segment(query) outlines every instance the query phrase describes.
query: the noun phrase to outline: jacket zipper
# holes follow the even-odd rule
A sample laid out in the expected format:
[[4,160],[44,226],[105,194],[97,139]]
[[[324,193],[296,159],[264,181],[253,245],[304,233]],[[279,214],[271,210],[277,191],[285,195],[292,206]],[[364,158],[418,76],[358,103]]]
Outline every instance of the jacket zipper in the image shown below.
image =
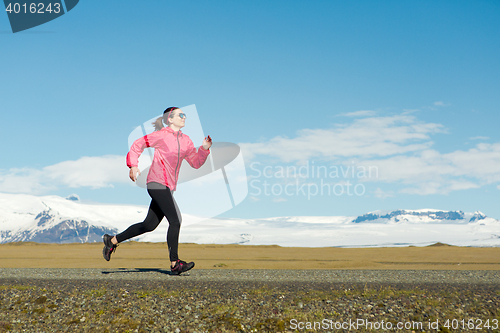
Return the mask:
[[178,178],[177,171],[178,165],[179,167],[180,153],[180,149],[179,134],[179,130],[177,133],[178,150],[178,160],[175,170],[175,186],[176,188]]

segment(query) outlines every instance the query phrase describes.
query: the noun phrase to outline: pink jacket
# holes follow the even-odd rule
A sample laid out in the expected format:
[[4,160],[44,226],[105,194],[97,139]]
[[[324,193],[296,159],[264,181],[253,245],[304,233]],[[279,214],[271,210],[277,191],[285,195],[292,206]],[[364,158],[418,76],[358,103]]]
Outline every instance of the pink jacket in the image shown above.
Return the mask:
[[155,148],[153,161],[150,167],[146,183],[157,182],[167,186],[173,191],[175,191],[182,160],[185,158],[192,167],[198,169],[204,164],[211,150],[206,150],[201,147],[197,150],[194,146],[192,141],[187,135],[182,133],[180,130],[176,132],[169,127],[165,127],[160,130],[153,132],[143,137],[138,139],[133,143],[127,156],[127,165],[129,168],[138,166],[138,158],[147,146]]

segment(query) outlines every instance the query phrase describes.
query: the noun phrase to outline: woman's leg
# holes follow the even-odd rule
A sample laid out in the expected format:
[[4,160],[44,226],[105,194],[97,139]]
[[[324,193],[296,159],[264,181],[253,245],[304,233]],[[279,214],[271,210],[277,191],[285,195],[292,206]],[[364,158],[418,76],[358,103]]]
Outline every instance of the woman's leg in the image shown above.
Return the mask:
[[152,198],[158,205],[162,213],[167,219],[169,223],[169,226],[167,234],[167,240],[169,251],[170,261],[175,263],[178,259],[178,244],[180,228],[181,217],[171,192],[168,187],[161,185],[161,188],[148,186],[148,192]]
[[147,232],[153,231],[158,226],[162,219],[163,219],[164,215],[157,202],[153,199],[152,199],[148,212],[147,216],[143,222],[132,225],[121,233],[116,235],[116,239],[117,243],[119,243]]
[[152,199],[146,218],[143,222],[132,225],[121,233],[113,237],[107,234],[103,235],[104,248],[103,249],[103,255],[105,260],[109,261],[111,255],[115,250],[118,243],[137,236],[150,231],[154,230],[162,220],[164,216],[160,208],[156,202]]

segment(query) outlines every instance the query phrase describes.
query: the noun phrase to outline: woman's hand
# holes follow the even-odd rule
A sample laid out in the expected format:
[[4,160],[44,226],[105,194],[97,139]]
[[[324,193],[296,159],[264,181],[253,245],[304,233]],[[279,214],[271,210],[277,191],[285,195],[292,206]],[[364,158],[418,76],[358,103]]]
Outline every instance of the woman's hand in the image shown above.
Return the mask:
[[204,139],[202,147],[203,147],[203,149],[207,150],[211,147],[212,143],[212,140],[209,134],[208,137]]
[[137,176],[140,175],[140,171],[137,167],[134,167],[130,168],[129,176],[131,180],[135,182],[137,180]]

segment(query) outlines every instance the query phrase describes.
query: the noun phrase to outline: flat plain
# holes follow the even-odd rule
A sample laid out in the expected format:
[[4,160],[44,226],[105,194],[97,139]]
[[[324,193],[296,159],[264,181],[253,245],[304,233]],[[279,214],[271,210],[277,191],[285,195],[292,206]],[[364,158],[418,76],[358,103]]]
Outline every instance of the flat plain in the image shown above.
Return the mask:
[[119,246],[109,262],[102,259],[102,243],[70,244],[10,243],[0,245],[0,332],[258,332],[349,331],[352,323],[356,323],[356,332],[380,331],[384,322],[384,331],[429,332],[439,331],[448,332],[497,332],[500,324],[500,248],[457,247],[440,244],[424,247],[350,248],[311,248],[267,246],[179,244],[181,259],[196,261],[195,269],[181,276],[170,276],[167,244],[127,242]]
[[[195,262],[198,269],[318,269],[336,270],[340,269],[387,270],[500,270],[500,247],[457,247],[438,243],[428,247],[339,248],[335,247],[317,248],[237,245],[190,244],[179,245],[179,254],[181,259]],[[164,268],[168,268],[168,249],[166,243],[125,242],[119,245],[109,262],[105,261],[102,256],[103,243],[46,244],[42,243],[19,242],[0,245],[0,268]]]

